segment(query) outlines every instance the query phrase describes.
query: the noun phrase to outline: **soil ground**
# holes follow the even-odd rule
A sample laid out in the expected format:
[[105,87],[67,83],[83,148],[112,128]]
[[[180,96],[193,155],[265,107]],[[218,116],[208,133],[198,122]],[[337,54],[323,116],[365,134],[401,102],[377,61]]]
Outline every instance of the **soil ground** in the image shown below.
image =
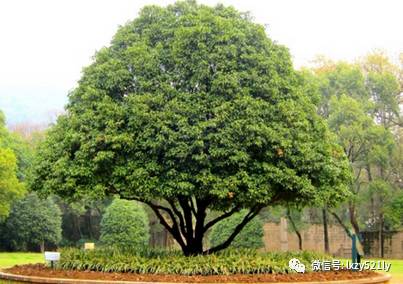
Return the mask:
[[21,265],[3,270],[9,273],[30,276],[56,278],[84,279],[99,280],[139,281],[152,282],[177,282],[200,283],[230,283],[273,282],[287,282],[310,281],[341,280],[354,279],[368,277],[377,275],[377,273],[370,271],[355,272],[349,271],[314,272],[299,274],[245,274],[223,275],[197,276],[171,275],[147,274],[121,273],[108,273],[89,271],[79,271],[53,270],[41,264],[30,264],[26,265]]

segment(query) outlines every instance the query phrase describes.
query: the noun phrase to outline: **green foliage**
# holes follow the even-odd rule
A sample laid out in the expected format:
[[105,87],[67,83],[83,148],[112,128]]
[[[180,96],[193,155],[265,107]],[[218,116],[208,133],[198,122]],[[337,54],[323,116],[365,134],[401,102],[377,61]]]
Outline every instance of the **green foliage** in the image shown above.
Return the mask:
[[[383,214],[385,225],[384,225],[387,230],[395,230],[399,228],[402,224],[403,218],[403,207],[399,207],[402,205],[403,197],[401,190],[396,190],[393,188],[393,184],[381,178],[377,178],[369,183],[368,189],[368,193],[370,197],[375,198],[376,203],[376,207],[374,209]],[[367,223],[368,229],[374,229],[373,226],[377,224],[372,224],[369,222]]]
[[23,186],[18,180],[16,174],[16,160],[15,156],[11,150],[9,149],[0,148],[0,219],[4,218],[8,215],[10,208],[11,202],[17,198],[22,196],[23,192]]
[[17,160],[15,154],[11,148],[7,147],[8,143],[6,143],[9,139],[9,134],[6,129],[4,123],[4,117],[1,111],[0,113],[0,221],[6,217],[9,213],[11,203],[18,198],[22,196],[24,192],[24,188],[22,183],[18,180],[17,175]]
[[376,72],[370,72],[368,75],[368,83],[367,85],[368,91],[375,103],[374,110],[374,115],[379,123],[380,123],[386,127],[393,125],[393,122],[396,122],[396,117],[399,116],[399,98],[401,90],[399,88],[399,83],[396,77],[392,74],[388,72],[384,72],[380,73]]
[[[349,174],[343,155],[333,143],[324,123],[315,113],[315,109],[299,90],[288,51],[268,39],[262,27],[251,22],[232,8],[199,6],[192,2],[179,2],[166,8],[152,6],[144,8],[137,19],[122,27],[115,36],[109,48],[104,48],[96,55],[94,63],[85,70],[79,86],[70,96],[67,115],[61,116],[39,152],[32,187],[43,192],[53,192],[69,197],[91,192],[102,195],[114,188],[124,197],[141,196],[145,198],[194,195],[215,200],[211,207],[222,209],[238,204],[249,206],[256,203],[269,204],[274,196],[280,195],[283,201],[309,202],[320,198],[322,192],[329,193],[330,201],[338,201],[344,197],[344,186]],[[229,200],[228,195],[231,191],[234,197]]]
[[289,227],[288,225],[288,230],[291,232],[302,231],[308,227],[308,225],[315,222],[312,217],[314,216],[309,216],[307,219],[307,213],[303,208],[295,207],[289,207],[285,209],[284,208],[284,213],[287,217],[287,218],[290,223]]
[[17,201],[13,204],[12,209],[8,218],[6,221],[6,238],[9,248],[13,250],[21,250],[25,251],[31,249],[37,250],[41,245],[46,244],[56,245],[61,239],[61,214],[60,210],[54,202],[50,199],[42,200],[34,193],[29,194],[23,199]]
[[5,126],[5,118],[2,112],[0,110],[0,148],[5,148],[9,149],[13,152],[16,157],[17,167],[17,175],[18,179],[22,181],[26,179],[28,172],[29,168],[31,165],[34,158],[34,151],[32,146],[26,141],[18,133],[14,133],[7,130]]
[[317,253],[304,251],[302,252],[272,253],[259,253],[253,250],[229,250],[216,254],[185,257],[179,252],[166,252],[162,251],[158,252],[103,249],[98,249],[91,251],[87,251],[75,249],[63,249],[61,252],[61,259],[58,265],[61,269],[72,270],[87,270],[109,272],[122,272],[164,274],[199,275],[225,275],[239,273],[247,274],[268,273],[294,273],[288,268],[288,263],[290,259],[295,257],[305,264],[307,271],[311,271],[311,261],[317,259],[331,259],[331,257]]
[[132,201],[117,199],[116,198],[106,210],[101,221],[101,233],[100,242],[105,245],[125,248],[129,247],[142,248],[148,245],[149,237],[149,226],[148,217],[142,205],[139,204]]
[[322,95],[320,91],[320,83],[317,77],[311,70],[305,68],[301,68],[303,69],[298,72],[297,73],[297,77],[303,93],[308,95],[310,100],[311,100],[314,105],[319,106],[322,104]]
[[403,192],[401,191],[392,195],[392,196],[387,202],[385,208],[385,219],[387,223],[392,230],[395,230],[399,228],[403,225]]
[[368,99],[369,97],[366,91],[365,78],[363,73],[358,66],[342,62],[336,63],[330,62],[317,69],[317,77],[319,88],[321,94],[320,107],[320,112],[323,117],[327,118],[329,114],[329,104],[332,98],[338,98],[343,95],[350,97],[361,102],[364,99]]
[[401,142],[399,127],[395,127],[402,121],[399,117],[399,104],[401,89],[400,85],[402,70],[393,64],[383,52],[376,52],[363,58],[360,65],[341,62],[336,63],[322,60],[322,65],[314,70],[320,87],[322,100],[320,105],[321,115],[328,119],[329,128],[337,135],[338,141],[348,158],[354,175],[354,181],[349,188],[353,194],[349,201],[346,209],[349,213],[349,219],[356,233],[365,225],[367,229],[378,230],[395,228],[400,222],[394,214],[390,214],[391,200],[398,195],[398,188],[401,188],[401,153],[398,146]]
[[[268,38],[263,27],[252,22],[250,18],[232,8],[219,5],[213,8],[187,1],[177,3],[164,8],[153,6],[145,7],[137,18],[119,29],[108,48],[100,49],[91,65],[85,68],[78,87],[70,94],[66,114],[60,117],[39,150],[30,184],[32,188],[45,194],[55,193],[65,198],[78,199],[85,195],[100,197],[111,194],[117,194],[124,199],[134,199],[143,201],[164,200],[183,211],[183,216],[190,222],[203,219],[208,210],[224,211],[233,209],[252,208],[256,211],[267,205],[287,203],[310,204],[326,201],[331,206],[347,197],[346,185],[350,182],[350,170],[343,151],[336,144],[325,123],[318,115],[307,90],[312,89],[301,82],[293,68],[288,50]],[[171,228],[177,240],[194,236],[193,232],[179,232],[177,226]],[[192,201],[203,205],[204,210],[197,211],[201,216],[193,216],[188,204]],[[188,231],[196,226],[187,225]],[[194,240],[188,240],[189,247]],[[196,235],[199,242],[203,239]]]
[[98,199],[95,200],[84,197],[82,199],[75,202],[69,203],[55,195],[54,199],[62,211],[62,237],[63,239],[59,246],[72,246],[83,247],[83,242],[97,242],[100,236],[100,223],[103,215],[107,207],[112,202],[112,198]]
[[339,143],[343,148],[351,163],[354,163],[362,166],[364,164],[374,164],[386,166],[394,145],[393,137],[390,132],[380,125],[376,125],[370,116],[365,111],[365,106],[359,101],[347,96],[343,95],[338,98],[333,97],[330,104],[331,109],[328,121],[330,127],[337,135]]
[[[256,217],[250,221],[236,237],[232,243],[231,242],[231,247],[236,248],[253,248],[257,249],[264,246],[263,239],[264,232],[263,229],[263,223],[259,216]],[[214,226],[209,236],[211,245],[216,246],[224,242],[231,235],[235,228],[242,220],[247,213],[247,210],[243,210],[235,214]]]

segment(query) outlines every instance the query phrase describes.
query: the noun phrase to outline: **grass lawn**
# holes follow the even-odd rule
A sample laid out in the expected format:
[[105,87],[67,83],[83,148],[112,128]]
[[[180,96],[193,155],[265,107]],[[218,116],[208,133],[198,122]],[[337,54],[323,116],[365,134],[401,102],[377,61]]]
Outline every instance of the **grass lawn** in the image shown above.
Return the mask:
[[403,260],[391,259],[385,259],[385,261],[391,263],[391,268],[389,272],[392,276],[391,284],[399,284],[403,283]]
[[44,258],[43,254],[39,253],[0,253],[0,269],[10,267],[19,264],[37,263],[41,263],[44,262]]
[[[391,284],[402,284],[403,282],[403,259],[369,259],[365,258],[361,260],[363,261],[361,262],[368,261],[377,261],[379,260],[384,261],[391,264],[390,271],[387,273],[391,274],[392,278]],[[342,259],[343,263],[347,263],[345,262],[349,259]]]

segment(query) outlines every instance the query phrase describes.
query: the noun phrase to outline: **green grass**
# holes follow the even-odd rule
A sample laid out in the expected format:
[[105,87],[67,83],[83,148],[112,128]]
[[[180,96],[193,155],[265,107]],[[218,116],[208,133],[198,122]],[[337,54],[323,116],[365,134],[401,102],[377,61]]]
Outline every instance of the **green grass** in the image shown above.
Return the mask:
[[389,263],[391,263],[391,269],[389,273],[393,274],[391,275],[397,274],[401,274],[399,275],[403,276],[403,260],[391,259],[386,259],[385,261]]
[[393,259],[385,259],[386,262],[391,263],[391,268],[389,272],[387,273],[391,274],[392,278],[391,282],[389,283],[394,284],[403,283],[403,260]]
[[[361,260],[364,261],[374,261],[383,260],[388,263],[391,263],[391,267],[389,272],[388,272],[392,277],[391,284],[399,284],[403,283],[403,259],[379,259],[365,258]],[[342,259],[343,263],[347,263],[345,262],[349,259]]]
[[0,253],[0,269],[10,267],[16,265],[34,263],[42,263],[44,262],[44,258],[43,254],[39,253],[21,253],[17,252],[19,253]]
[[[391,264],[390,271],[387,273],[394,274],[401,274],[403,277],[403,259],[378,259],[368,258],[364,258],[360,261],[362,262],[369,261],[375,261],[373,262],[380,261],[384,261]],[[351,262],[351,260],[347,259],[342,259],[342,262],[345,263],[348,261]]]

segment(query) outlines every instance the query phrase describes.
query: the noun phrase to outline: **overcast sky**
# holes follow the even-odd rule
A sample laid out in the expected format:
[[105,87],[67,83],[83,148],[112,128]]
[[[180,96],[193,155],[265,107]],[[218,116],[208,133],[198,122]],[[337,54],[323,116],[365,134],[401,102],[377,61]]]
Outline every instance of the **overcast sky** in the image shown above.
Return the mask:
[[[35,0],[0,0],[0,107],[5,113],[11,123],[27,120],[46,121],[52,112],[62,109],[67,99],[67,94],[75,85],[80,76],[81,69],[90,63],[95,51],[108,44],[119,26],[136,17],[140,8],[148,4],[166,5],[175,1],[139,0]],[[337,60],[352,60],[369,52],[376,48],[383,49],[395,58],[403,51],[403,1],[399,0],[246,0],[199,0],[199,3],[213,5],[220,3],[233,6],[242,11],[250,11],[254,17],[256,22],[268,25],[268,33],[271,38],[289,47],[296,67],[309,64],[315,55],[321,54]]]

